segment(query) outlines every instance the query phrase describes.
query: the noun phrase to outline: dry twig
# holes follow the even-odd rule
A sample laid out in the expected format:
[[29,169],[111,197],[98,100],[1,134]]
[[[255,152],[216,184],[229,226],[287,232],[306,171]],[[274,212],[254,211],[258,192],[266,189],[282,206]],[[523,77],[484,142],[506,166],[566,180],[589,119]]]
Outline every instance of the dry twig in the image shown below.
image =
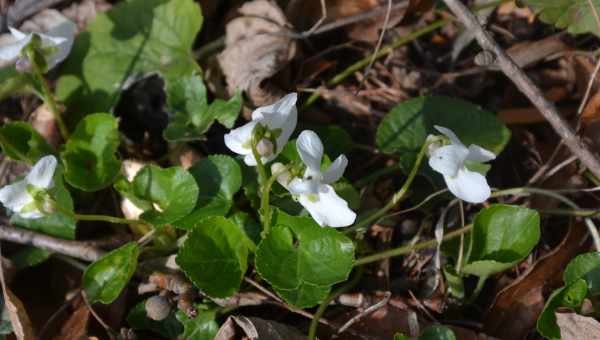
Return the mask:
[[525,74],[519,67],[483,28],[470,10],[458,0],[443,0],[449,8],[466,27],[466,28],[475,32],[475,36],[480,46],[485,50],[493,52],[497,58],[497,64],[505,75],[518,87],[537,108],[554,129],[568,147],[591,172],[598,178],[600,178],[600,161],[597,156],[592,153],[587,145],[575,134],[573,129],[562,117],[554,105],[546,99],[539,89]]
[[89,246],[85,242],[66,240],[61,239],[23,229],[17,228],[3,224],[0,224],[0,239],[21,244],[29,245],[49,251],[58,253],[86,261],[92,262],[96,260],[104,254],[102,250]]

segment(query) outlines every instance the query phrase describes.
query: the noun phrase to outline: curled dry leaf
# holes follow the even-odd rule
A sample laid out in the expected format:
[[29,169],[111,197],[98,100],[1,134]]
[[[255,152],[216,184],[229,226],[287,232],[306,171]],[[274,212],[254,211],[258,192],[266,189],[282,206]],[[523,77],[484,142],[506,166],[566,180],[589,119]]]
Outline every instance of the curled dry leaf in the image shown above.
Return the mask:
[[556,315],[557,323],[560,329],[562,340],[589,340],[600,339],[600,322],[591,317],[582,316],[572,311],[564,310],[560,310],[555,313]]
[[73,306],[74,310],[62,326],[58,335],[57,335],[52,339],[54,340],[86,339],[88,326],[91,314],[89,308],[85,304],[81,298],[78,298],[73,301]]
[[31,321],[23,304],[19,298],[11,292],[12,291],[3,285],[4,293],[4,304],[9,314],[14,334],[18,340],[31,340],[35,339],[35,336]]
[[306,338],[300,333],[295,329],[286,325],[276,322],[253,317],[248,318],[243,316],[230,316],[221,327],[214,340],[231,340],[245,338],[252,340],[301,340]]
[[74,3],[63,11],[64,15],[72,20],[77,24],[78,30],[84,30],[88,23],[95,19],[98,14],[109,10],[113,6],[104,0],[84,0],[79,2]]
[[264,0],[256,0],[245,4],[238,10],[242,16],[234,19],[226,25],[226,32],[225,49],[219,57],[219,63],[226,78],[229,92],[232,94],[237,90],[245,91],[256,107],[271,104],[286,93],[268,80],[286,66],[294,58],[296,51],[296,42],[289,36],[290,26],[283,12],[275,3]]

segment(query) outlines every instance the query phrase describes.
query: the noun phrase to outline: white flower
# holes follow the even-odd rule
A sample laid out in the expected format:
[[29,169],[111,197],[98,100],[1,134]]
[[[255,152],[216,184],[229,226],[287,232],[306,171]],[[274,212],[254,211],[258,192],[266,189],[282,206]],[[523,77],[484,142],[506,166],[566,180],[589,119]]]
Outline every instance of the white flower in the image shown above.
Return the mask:
[[[341,178],[348,163],[347,159],[344,155],[340,155],[325,172],[321,172],[321,163],[323,155],[323,144],[316,133],[309,130],[304,130],[299,136],[297,140],[297,150],[306,168],[303,178],[295,178],[288,182],[286,188],[293,194],[297,196],[300,204],[309,212],[312,217],[320,226],[339,227],[344,227],[353,224],[356,218],[356,214],[349,208],[347,202],[338,196],[330,184]],[[283,175],[282,179],[288,180]]]
[[254,130],[257,125],[261,125],[266,129],[267,135],[257,143],[257,150],[261,158],[263,164],[273,160],[281,151],[289,139],[295,128],[297,123],[297,109],[295,105],[297,100],[297,93],[290,93],[278,101],[271,105],[257,108],[252,114],[252,121],[236,129],[232,130],[224,136],[224,140],[227,147],[235,153],[245,156],[244,160],[247,165],[254,166],[257,164],[252,152],[251,146]]
[[34,36],[34,34],[39,36],[42,44],[42,48],[55,48],[55,51],[45,58],[49,70],[51,69],[67,57],[72,47],[75,35],[75,26],[69,22],[58,26],[53,29],[46,34],[36,33],[25,33],[9,26],[13,41],[0,47],[0,60],[7,61],[11,61],[15,60],[21,56],[21,51],[30,43]]
[[53,178],[57,165],[57,161],[54,156],[50,155],[42,158],[33,166],[30,172],[24,179],[6,186],[0,189],[0,202],[7,208],[24,218],[29,219],[40,218],[48,214],[39,206],[43,206],[45,202],[37,202],[34,196],[39,192],[43,192],[54,186]]
[[465,146],[451,130],[440,126],[433,126],[439,131],[450,139],[451,144],[436,148],[430,152],[429,165],[436,171],[442,174],[449,189],[455,196],[467,202],[474,203],[479,203],[483,202],[489,198],[491,194],[490,188],[486,180],[485,176],[477,172],[469,170],[465,165],[466,161],[481,163],[493,160],[496,156],[494,153],[476,145]]

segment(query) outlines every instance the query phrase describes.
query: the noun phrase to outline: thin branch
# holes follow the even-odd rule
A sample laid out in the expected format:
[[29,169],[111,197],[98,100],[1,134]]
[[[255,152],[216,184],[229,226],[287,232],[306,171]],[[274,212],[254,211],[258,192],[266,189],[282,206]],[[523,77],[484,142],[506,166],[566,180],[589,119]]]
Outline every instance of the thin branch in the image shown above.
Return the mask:
[[476,39],[481,47],[485,50],[493,52],[497,58],[497,64],[505,75],[521,90],[536,107],[563,140],[565,144],[579,159],[590,171],[595,177],[600,178],[600,160],[592,153],[587,145],[575,134],[573,129],[569,125],[562,117],[554,105],[546,99],[539,89],[525,74],[518,66],[482,27],[473,13],[458,0],[443,0],[446,4],[462,23],[470,30],[474,31]]
[[25,245],[29,245],[52,252],[58,253],[86,261],[92,262],[101,257],[104,253],[102,250],[88,245],[84,242],[67,240],[57,238],[31,231],[0,224],[0,240],[4,240]]

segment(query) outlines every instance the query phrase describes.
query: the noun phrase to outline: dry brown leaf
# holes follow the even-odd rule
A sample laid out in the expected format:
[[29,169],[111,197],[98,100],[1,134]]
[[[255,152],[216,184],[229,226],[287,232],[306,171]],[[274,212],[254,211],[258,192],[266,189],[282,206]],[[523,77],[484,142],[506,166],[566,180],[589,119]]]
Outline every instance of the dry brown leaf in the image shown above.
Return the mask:
[[59,334],[52,339],[54,340],[61,340],[84,339],[87,334],[87,330],[90,318],[90,310],[81,299],[76,299],[79,301],[74,303],[77,305],[67,320],[62,326]]
[[33,327],[26,310],[23,304],[17,296],[13,294],[11,290],[4,286],[4,299],[5,307],[9,314],[14,334],[18,340],[31,340],[35,339]]
[[580,315],[571,311],[558,311],[554,314],[556,315],[557,323],[560,329],[562,340],[595,340],[600,339],[600,322],[591,317],[588,317]]
[[485,318],[484,325],[485,332],[503,339],[523,339],[530,330],[535,327],[535,323],[545,304],[544,293],[547,289],[554,289],[562,283],[562,271],[571,259],[582,251],[581,241],[587,237],[587,229],[580,223],[576,223],[570,228],[568,233],[559,245],[555,247],[553,251],[541,258],[523,274],[509,285],[502,289],[497,295]]
[[109,10],[113,6],[110,4],[103,0],[85,0],[73,3],[71,6],[63,10],[63,14],[70,19],[74,21],[77,25],[79,31],[83,30],[87,27],[88,23],[92,21],[98,14]]
[[245,91],[256,106],[271,104],[285,94],[283,90],[268,81],[289,63],[296,54],[296,42],[288,35],[290,26],[283,12],[275,3],[264,0],[256,0],[245,4],[238,10],[242,16],[234,19],[226,25],[225,50],[220,54],[219,61],[228,85],[228,90],[232,93],[238,90]]
[[251,340],[302,340],[306,337],[292,327],[276,322],[253,317],[235,316],[230,316],[221,327],[215,337],[215,340],[229,340],[240,339],[242,335]]

